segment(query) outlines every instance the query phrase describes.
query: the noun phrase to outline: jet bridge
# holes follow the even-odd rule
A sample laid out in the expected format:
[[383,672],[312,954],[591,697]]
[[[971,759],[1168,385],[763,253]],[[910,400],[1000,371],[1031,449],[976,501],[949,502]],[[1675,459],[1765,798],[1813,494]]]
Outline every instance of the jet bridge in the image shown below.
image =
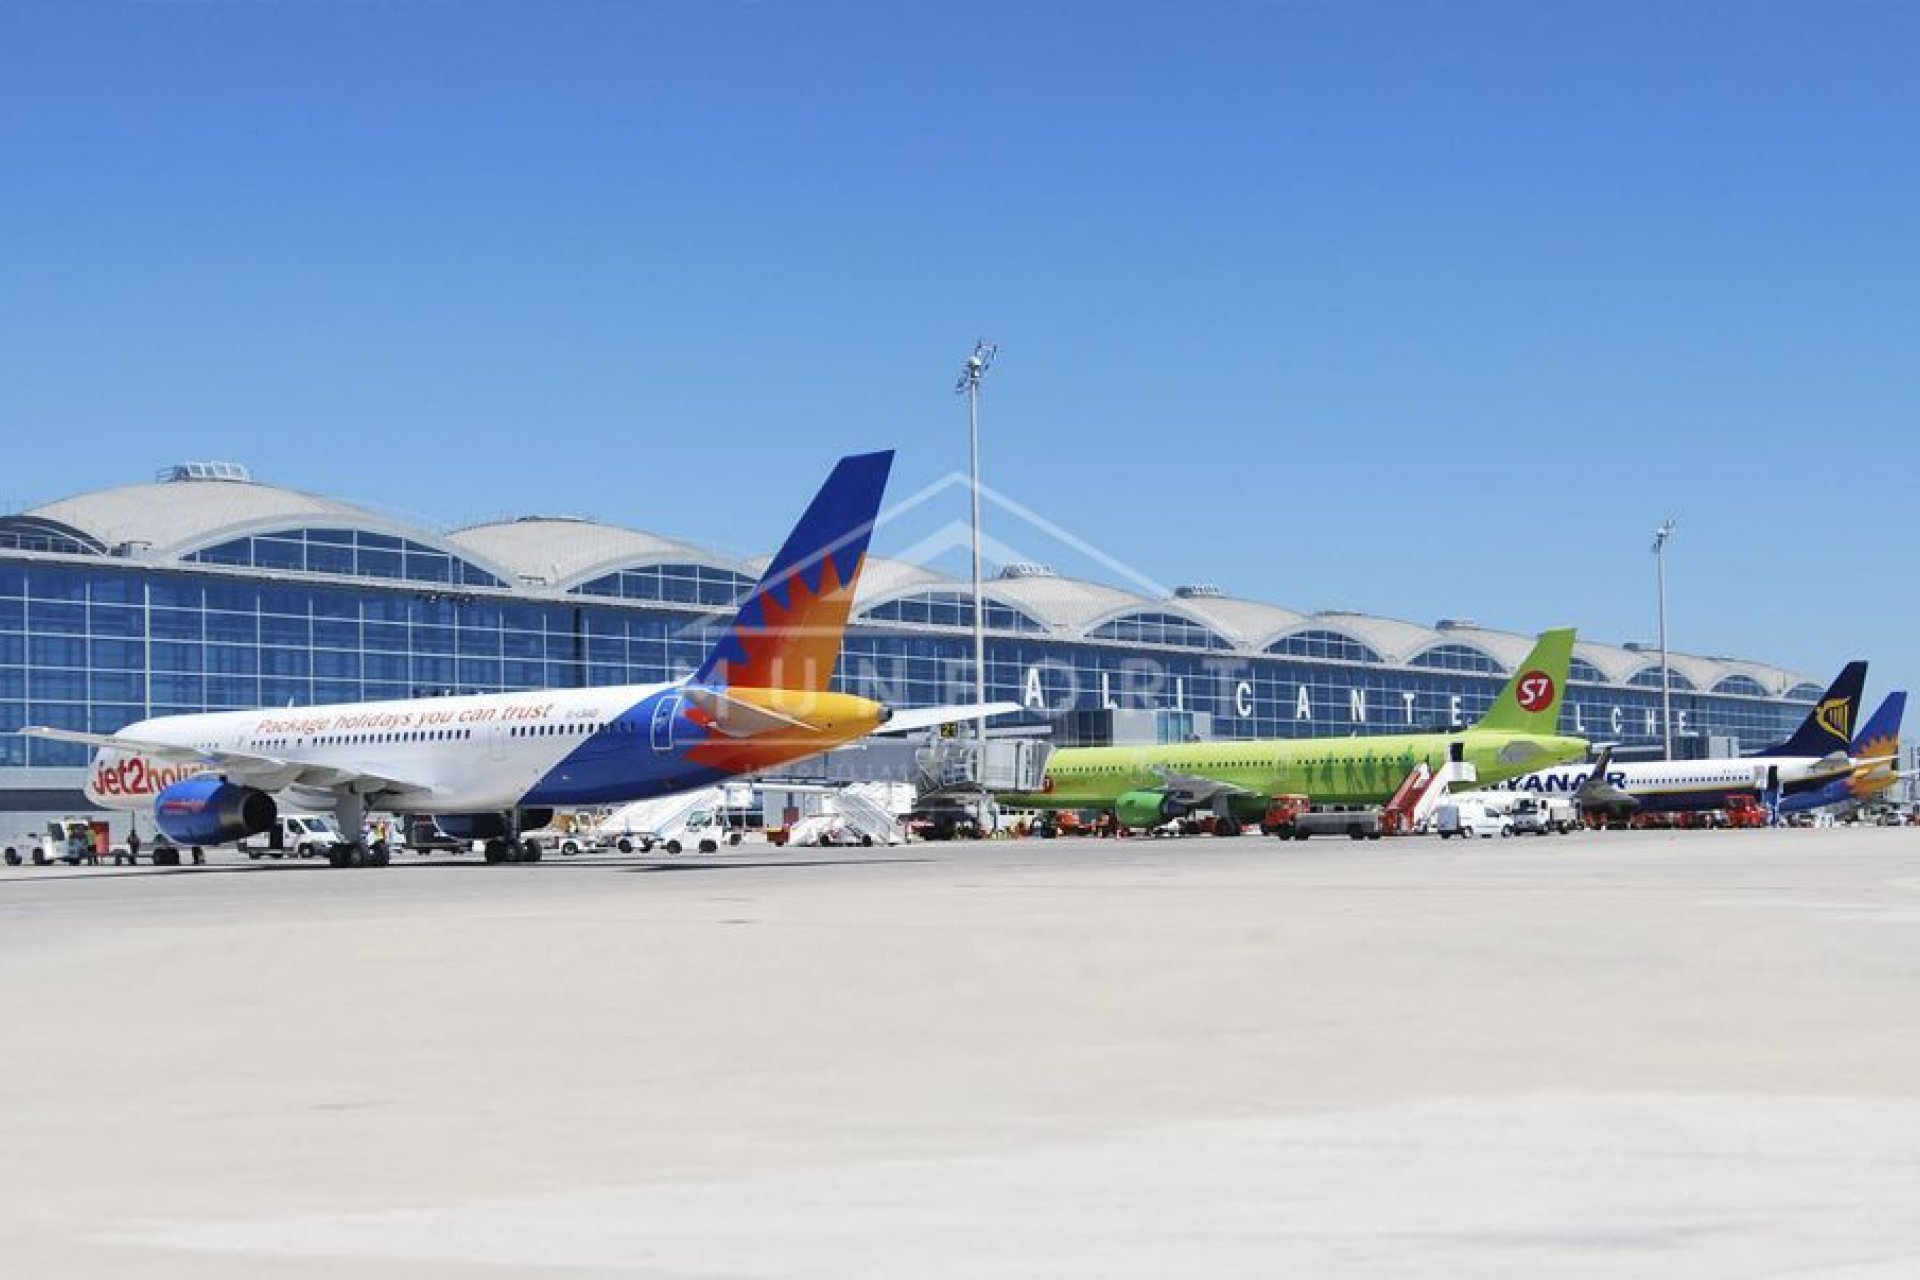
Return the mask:
[[973,739],[939,739],[915,752],[916,784],[921,794],[982,792],[989,793],[1034,793],[1042,790],[1046,769],[1054,749],[1052,744],[1035,740],[990,738],[984,741]]
[[997,810],[993,797],[1002,793],[1033,793],[1043,790],[1047,766],[1055,749],[1052,743],[1030,739],[1002,738],[937,739],[915,752],[916,815],[927,821],[929,838],[949,838],[970,828],[975,834],[990,834],[997,826]]

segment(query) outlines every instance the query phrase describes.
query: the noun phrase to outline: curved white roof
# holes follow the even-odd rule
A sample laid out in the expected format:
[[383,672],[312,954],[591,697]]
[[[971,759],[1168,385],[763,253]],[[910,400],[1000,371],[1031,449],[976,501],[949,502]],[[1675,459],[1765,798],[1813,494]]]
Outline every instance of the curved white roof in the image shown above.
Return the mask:
[[1088,634],[1098,632],[1109,624],[1126,618],[1149,614],[1180,619],[1202,629],[1229,648],[1242,643],[1236,633],[1225,629],[1214,619],[1191,607],[1194,602],[1186,598],[1174,597],[1158,600],[1140,597],[1125,592],[1129,599],[1099,615],[1081,621],[1078,628]]
[[1323,611],[1310,616],[1302,630],[1310,629],[1343,632],[1364,643],[1389,664],[1403,664],[1416,653],[1433,645],[1439,634],[1432,629],[1401,620],[1345,611]]
[[1451,626],[1432,629],[1432,640],[1406,655],[1410,659],[1427,650],[1450,644],[1463,645],[1486,653],[1511,674],[1534,647],[1538,637],[1469,626]]
[[[1696,691],[1706,692],[1724,676],[1720,664],[1703,657],[1670,653],[1668,657],[1668,664],[1675,673],[1685,678]],[[1659,665],[1658,656],[1654,655],[1652,666],[1657,670]]]
[[[1696,691],[1709,692],[1716,685],[1734,675],[1745,676],[1757,682],[1768,696],[1777,697],[1802,684],[1820,685],[1819,681],[1774,665],[1745,660],[1703,657],[1669,651],[1669,665],[1692,683]],[[1612,683],[1626,684],[1640,671],[1659,668],[1658,651],[1582,640],[1575,645],[1574,656],[1586,660],[1601,670]]]
[[995,578],[992,583],[994,595],[1056,629],[1082,633],[1091,625],[1121,613],[1146,610],[1175,602],[1158,602],[1108,585],[1052,575],[1015,578]]
[[1300,626],[1307,616],[1283,607],[1226,596],[1190,596],[1178,599],[1190,614],[1205,622],[1229,640],[1252,649],[1262,649],[1281,635]]
[[509,567],[514,577],[565,589],[625,568],[670,563],[692,563],[753,575],[745,565],[694,545],[627,528],[584,519],[536,516],[472,526],[452,533],[447,540]]
[[[971,584],[904,561],[869,554],[865,561],[856,597],[856,617],[885,603],[930,593],[970,596]],[[1000,589],[1005,580],[991,579],[982,582],[982,595],[990,602],[996,602],[1030,617],[1036,625],[1046,628],[1050,625],[1045,617],[1037,615],[1024,601]],[[762,571],[770,557],[756,557],[753,564]]]
[[1780,668],[1744,660],[1717,658],[1712,660],[1717,670],[1713,683],[1718,684],[1734,677],[1741,676],[1754,680],[1770,695],[1778,695],[1803,682],[1801,677]]
[[419,531],[350,504],[273,486],[217,480],[201,480],[132,485],[85,494],[35,508],[25,514],[66,524],[111,548],[125,544],[148,544],[156,557],[173,557],[258,531],[315,524],[376,530],[421,540]]
[[[768,557],[743,561],[674,539],[592,520],[538,517],[484,523],[443,537],[430,530],[334,499],[210,472],[204,475],[90,492],[30,509],[22,517],[69,529],[113,554],[132,543],[140,559],[174,559],[237,537],[299,527],[352,528],[403,538],[459,555],[509,584],[527,580],[560,591],[622,568],[687,562],[757,576]],[[1459,643],[1482,649],[1510,670],[1533,645],[1533,636],[1469,626],[1440,628],[1345,610],[1305,614],[1272,604],[1212,594],[1156,599],[1098,582],[1049,575],[994,578],[982,585],[985,595],[1032,617],[1057,637],[1079,636],[1111,619],[1135,612],[1167,613],[1191,619],[1244,652],[1257,653],[1295,631],[1325,630],[1347,635],[1373,649],[1387,665],[1400,665],[1438,644]],[[1751,678],[1771,697],[1821,683],[1794,671],[1753,661],[1672,653],[1671,665],[1702,693],[1735,675]],[[859,592],[860,609],[923,591],[968,591],[971,584],[901,561],[869,555]],[[1580,639],[1573,654],[1622,685],[1659,660],[1646,650]]]
[[1643,655],[1620,646],[1600,642],[1576,639],[1572,657],[1588,662],[1600,671],[1611,683],[1625,683],[1644,663]]
[[68,526],[97,541],[110,552],[122,547],[138,548],[141,559],[177,559],[238,538],[297,528],[344,528],[383,534],[449,552],[510,583],[513,575],[489,557],[455,545],[433,531],[344,502],[291,489],[245,481],[207,478],[181,479],[97,491],[33,508],[24,515]]

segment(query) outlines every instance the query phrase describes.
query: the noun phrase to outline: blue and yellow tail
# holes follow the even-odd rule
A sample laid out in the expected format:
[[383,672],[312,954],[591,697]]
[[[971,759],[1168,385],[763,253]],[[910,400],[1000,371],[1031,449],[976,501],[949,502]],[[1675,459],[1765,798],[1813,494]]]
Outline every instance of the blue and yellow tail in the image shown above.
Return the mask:
[[1906,698],[1905,691],[1895,691],[1888,695],[1854,741],[1852,754],[1859,763],[1845,781],[1850,799],[1864,802],[1890,789],[1899,778],[1900,730]]
[[1887,696],[1853,740],[1851,754],[1857,758],[1897,754],[1906,697],[1905,691],[1895,691]]
[[819,692],[828,689],[838,660],[842,638],[893,459],[892,451],[842,457],[692,680],[695,684]]
[[1868,663],[1857,659],[1846,666],[1793,735],[1784,741],[1749,754],[1759,756],[1823,757],[1836,752],[1848,752],[1852,744],[1853,728],[1856,724]]

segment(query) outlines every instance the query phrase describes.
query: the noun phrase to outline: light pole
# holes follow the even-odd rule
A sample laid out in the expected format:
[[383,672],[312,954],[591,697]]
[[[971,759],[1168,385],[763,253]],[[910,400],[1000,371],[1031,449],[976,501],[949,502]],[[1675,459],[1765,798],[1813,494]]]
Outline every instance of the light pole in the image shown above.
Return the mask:
[[1656,558],[1658,593],[1658,628],[1661,665],[1663,759],[1672,760],[1670,690],[1670,670],[1668,664],[1665,579],[1664,574],[1664,550],[1676,526],[1676,520],[1670,517],[1656,529],[1651,550]]
[[[985,707],[984,631],[983,622],[979,433],[979,404],[981,383],[997,352],[997,345],[980,339],[965,364],[954,392],[968,397],[970,410],[970,450],[971,484],[973,639],[974,662],[974,699],[976,706]],[[983,710],[976,724],[976,738],[983,743],[986,736],[986,718]]]

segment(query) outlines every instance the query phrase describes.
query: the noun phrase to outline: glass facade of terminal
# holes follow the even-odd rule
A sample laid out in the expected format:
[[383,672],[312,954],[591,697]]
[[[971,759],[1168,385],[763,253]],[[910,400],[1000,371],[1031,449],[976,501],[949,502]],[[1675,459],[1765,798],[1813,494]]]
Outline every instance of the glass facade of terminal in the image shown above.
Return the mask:
[[[10,731],[31,723],[108,733],[148,716],[215,710],[666,680],[694,669],[747,579],[705,566],[648,566],[596,580],[568,594],[490,588],[431,548],[338,541],[322,530],[250,540],[192,565],[153,565],[21,548],[0,552],[0,767],[81,767],[84,747],[18,737]],[[1497,660],[1469,645],[1436,645],[1410,666],[1389,666],[1361,640],[1320,626],[1247,654],[1185,617],[1152,608],[1111,620],[1086,639],[1057,638],[1028,614],[996,604],[988,611],[988,695],[1056,712],[1105,706],[1168,707],[1210,713],[1217,738],[1382,732],[1465,723],[1486,709],[1505,678]],[[841,687],[907,707],[971,700],[970,606],[948,591],[880,602],[849,630],[839,676]],[[1822,690],[1806,685],[1773,699],[1743,676],[1712,692],[1672,685],[1676,733],[1733,736],[1750,749],[1787,734]],[[1584,661],[1575,667],[1564,730],[1633,746],[1659,742],[1659,678],[1610,685]],[[329,578],[312,567],[349,552],[370,576]],[[280,559],[297,556],[305,571],[275,571]]]
[[[1462,726],[1487,711],[1505,681],[1505,674],[1307,660],[1230,652],[1180,652],[1131,646],[989,637],[987,695],[1057,712],[1107,706],[1134,708],[1162,707],[1209,713],[1214,738],[1288,737],[1396,732]],[[972,700],[969,636],[889,633],[865,627],[848,632],[840,678],[846,688],[904,706]],[[1671,700],[1676,735],[1731,736],[1750,749],[1788,736],[1821,690],[1802,685],[1792,700],[1673,691]],[[1660,744],[1660,690],[1572,680],[1561,731],[1619,744],[1625,751]]]

